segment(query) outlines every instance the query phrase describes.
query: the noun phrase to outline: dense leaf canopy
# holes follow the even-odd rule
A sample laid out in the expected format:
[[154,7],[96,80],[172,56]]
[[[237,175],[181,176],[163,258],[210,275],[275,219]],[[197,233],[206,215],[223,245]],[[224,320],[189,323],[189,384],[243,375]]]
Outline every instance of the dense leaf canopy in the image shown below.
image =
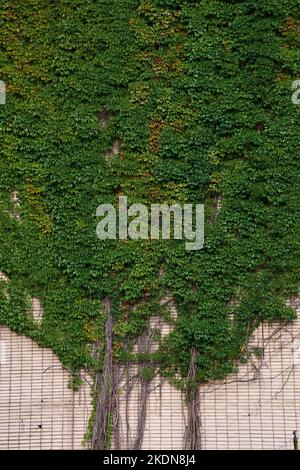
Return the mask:
[[[194,0],[57,0],[2,0],[0,8],[0,79],[6,82],[8,103],[0,108],[1,159],[0,164],[0,269],[11,281],[0,283],[0,322],[54,350],[64,364],[74,372],[83,367],[92,368],[91,346],[97,339],[103,344],[105,317],[101,302],[107,294],[112,299],[114,322],[114,358],[121,362],[137,359],[131,350],[134,340],[143,330],[150,316],[158,312],[168,320],[168,313],[159,306],[159,300],[167,293],[172,293],[179,314],[172,333],[159,340],[160,348],[147,359],[165,375],[187,377],[191,347],[197,351],[197,382],[224,377],[243,358],[245,346],[253,329],[262,321],[294,318],[294,312],[285,306],[286,300],[300,291],[300,190],[299,129],[300,107],[291,102],[291,86],[300,74],[300,24],[298,2],[293,0]],[[117,203],[119,195],[127,195],[129,203],[204,203],[206,211],[205,246],[201,251],[187,252],[181,240],[115,240],[99,241],[96,236],[96,207],[103,202]],[[40,298],[44,312],[42,324],[37,324],[27,312],[33,295]],[[222,199],[222,209],[218,215],[215,208],[217,199]],[[19,206],[11,196],[18,194]]]

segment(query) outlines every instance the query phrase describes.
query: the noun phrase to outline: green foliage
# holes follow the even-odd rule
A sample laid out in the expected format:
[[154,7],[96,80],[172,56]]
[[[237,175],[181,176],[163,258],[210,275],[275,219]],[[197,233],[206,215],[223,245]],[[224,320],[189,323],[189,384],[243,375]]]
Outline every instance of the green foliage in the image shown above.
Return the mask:
[[[254,328],[264,320],[272,321],[294,317],[293,311],[285,306],[286,299],[300,290],[300,234],[299,108],[291,103],[291,84],[300,74],[299,25],[296,0],[234,1],[101,0],[15,1],[3,0],[0,7],[1,42],[0,46],[1,78],[7,84],[7,105],[0,107],[1,124],[0,199],[0,268],[10,279],[9,283],[1,282],[0,321],[19,333],[27,334],[40,344],[51,347],[67,367],[75,372],[82,367],[100,367],[91,359],[91,344],[97,340],[103,345],[105,316],[100,303],[107,294],[112,299],[114,318],[114,360],[127,363],[134,340],[143,330],[148,319],[159,310],[159,299],[167,291],[172,291],[178,311],[178,319],[173,332],[162,341],[152,360],[171,381],[179,371],[184,386],[192,347],[197,351],[197,382],[221,377],[234,369]],[[184,244],[177,241],[99,241],[96,237],[96,208],[102,202],[116,202],[120,194],[128,195],[128,202],[183,202],[206,203],[207,217],[204,250],[186,253]],[[44,312],[42,324],[36,324],[27,313],[32,294],[40,298]],[[222,210],[214,222],[209,224],[213,200],[222,194]],[[121,149],[111,158],[105,157],[117,140]],[[20,206],[15,208],[11,199],[12,191],[18,191]],[[16,209],[20,218],[11,216]]]
[[155,374],[155,368],[149,367],[145,367],[140,369],[140,376],[143,380],[147,381],[151,381],[154,378]]

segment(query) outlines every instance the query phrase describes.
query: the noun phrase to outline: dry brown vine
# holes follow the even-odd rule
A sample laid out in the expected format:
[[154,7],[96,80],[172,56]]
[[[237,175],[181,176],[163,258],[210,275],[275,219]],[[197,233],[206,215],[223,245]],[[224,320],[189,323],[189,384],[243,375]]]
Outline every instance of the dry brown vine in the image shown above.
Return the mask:
[[98,397],[96,405],[92,439],[91,447],[95,450],[104,449],[106,441],[109,424],[109,419],[112,412],[113,414],[114,392],[113,383],[114,385],[113,349],[112,345],[113,341],[113,316],[111,312],[111,302],[107,296],[104,301],[104,307],[108,317],[105,329],[105,349],[102,375],[100,372],[96,374],[96,379],[95,383],[96,389],[96,393]]

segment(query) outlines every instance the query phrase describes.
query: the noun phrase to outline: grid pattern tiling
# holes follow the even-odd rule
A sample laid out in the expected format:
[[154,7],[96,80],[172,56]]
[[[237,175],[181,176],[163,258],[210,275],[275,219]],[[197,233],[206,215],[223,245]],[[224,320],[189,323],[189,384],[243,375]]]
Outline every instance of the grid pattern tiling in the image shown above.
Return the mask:
[[[199,401],[201,421],[202,449],[293,449],[293,431],[297,430],[300,436],[300,381],[300,318],[294,322],[283,324],[266,324],[259,326],[249,345],[261,349],[262,355],[241,366],[238,373],[227,377],[225,382],[208,384],[200,388]],[[17,335],[5,327],[0,327],[0,449],[82,449],[82,441],[91,411],[90,385],[87,376],[79,392],[73,392],[68,388],[69,374],[62,367],[57,357],[48,349],[40,348],[28,338]],[[143,444],[143,449],[182,449],[186,422],[186,409],[181,393],[157,375],[151,384],[151,391],[147,404],[147,413]],[[119,403],[121,446],[125,450],[134,437],[141,401],[139,381],[135,379],[126,412],[126,375],[123,369],[119,392]],[[137,377],[136,365],[131,365],[129,372],[131,377]],[[299,298],[291,304],[300,312]],[[132,433],[127,440],[127,419]],[[161,325],[164,333],[168,332],[167,325]],[[152,322],[155,328],[158,323],[155,317]]]
[[0,327],[1,352],[0,365],[0,449],[65,449],[82,448],[82,442],[91,410],[89,386],[85,381],[79,392],[74,392],[68,388],[69,374],[62,366],[58,359],[51,350],[39,347],[31,340],[23,336],[18,336],[5,327]]

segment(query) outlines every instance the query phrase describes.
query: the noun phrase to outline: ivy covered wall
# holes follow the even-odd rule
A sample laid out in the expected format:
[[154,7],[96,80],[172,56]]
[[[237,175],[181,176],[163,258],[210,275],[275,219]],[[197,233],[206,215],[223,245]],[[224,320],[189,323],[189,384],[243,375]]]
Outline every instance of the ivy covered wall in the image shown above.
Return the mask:
[[[299,129],[300,107],[291,102],[291,85],[300,75],[300,23],[298,2],[294,0],[173,1],[163,0],[2,0],[0,8],[0,79],[6,81],[7,103],[0,106],[0,133],[1,149],[0,172],[0,270],[8,276],[10,282],[0,282],[0,322],[52,349],[76,377],[81,367],[101,374],[104,361],[108,316],[112,317],[112,363],[147,362],[144,380],[151,380],[151,370],[158,370],[186,391],[188,399],[194,399],[195,385],[210,379],[220,379],[235,369],[239,360],[247,360],[246,344],[254,328],[264,320],[293,319],[295,313],[284,305],[286,300],[300,291],[300,190]],[[205,203],[205,246],[201,251],[188,252],[181,240],[98,240],[96,236],[96,207],[103,202],[117,204],[119,195],[126,195],[129,203]],[[158,301],[171,292],[179,315],[173,331],[165,338],[156,338],[161,347],[154,353],[133,353],[133,343],[144,331],[150,317],[155,313],[172,322]],[[43,308],[43,321],[38,325],[28,313],[31,296],[39,297]],[[103,299],[109,299],[110,310],[103,308]],[[96,343],[99,354],[96,359],[91,353]]]

